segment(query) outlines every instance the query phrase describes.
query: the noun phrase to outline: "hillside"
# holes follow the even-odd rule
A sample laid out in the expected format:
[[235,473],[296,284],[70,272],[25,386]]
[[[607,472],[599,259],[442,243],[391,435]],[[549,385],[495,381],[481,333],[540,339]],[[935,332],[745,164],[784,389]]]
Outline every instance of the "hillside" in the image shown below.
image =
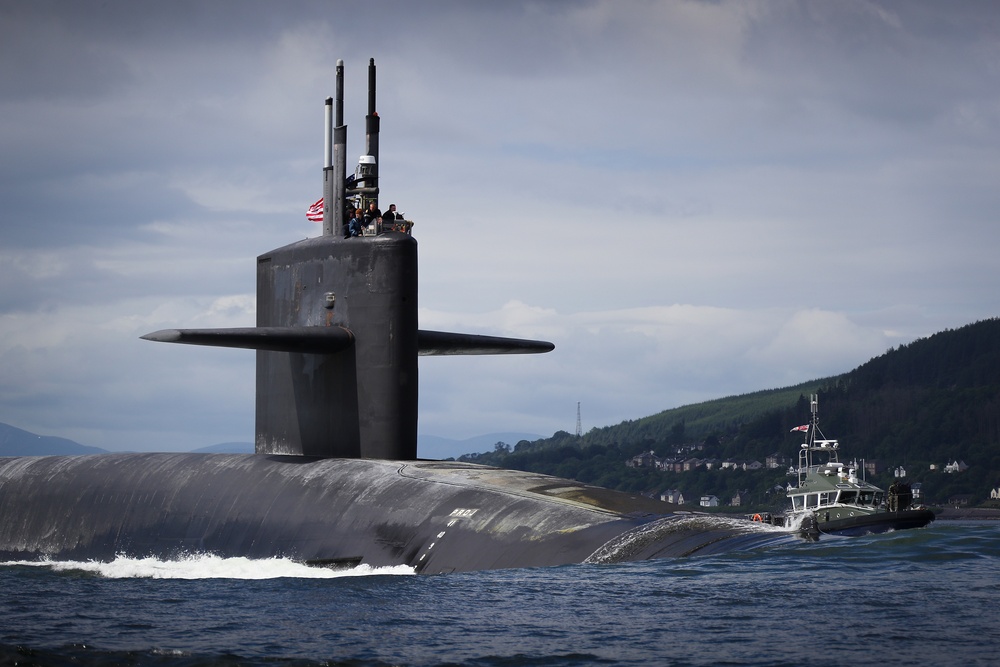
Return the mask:
[[[626,460],[649,450],[662,460],[680,457],[719,462],[728,460],[764,463],[773,454],[794,457],[801,439],[789,429],[809,421],[808,394],[819,392],[821,428],[828,437],[839,438],[845,456],[870,461],[881,471],[874,482],[888,487],[895,469],[903,466],[910,482],[920,481],[935,502],[944,503],[958,495],[970,495],[972,502],[988,501],[990,490],[1000,486],[1000,319],[991,319],[934,335],[886,352],[848,373],[791,387],[752,393],[669,410],[644,418],[593,430],[579,438],[564,432],[536,442],[521,442],[508,453],[502,450],[460,457],[464,460],[564,476],[632,492],[657,493],[678,487],[689,498],[714,493],[726,504],[737,491],[746,491],[761,506],[774,506],[777,487],[786,485],[787,462],[776,468],[754,471],[698,468],[687,472],[668,472],[648,467],[626,468]],[[970,467],[960,474],[944,474],[941,469],[958,460]]]
[[594,429],[586,434],[587,442],[593,444],[609,444],[615,442],[630,442],[647,440],[660,441],[677,437],[677,426],[683,424],[683,433],[686,439],[703,438],[711,434],[730,432],[759,417],[794,404],[800,396],[814,393],[822,388],[835,384],[839,378],[829,378],[780,389],[764,390],[671,409],[651,416],[625,422],[618,425]]

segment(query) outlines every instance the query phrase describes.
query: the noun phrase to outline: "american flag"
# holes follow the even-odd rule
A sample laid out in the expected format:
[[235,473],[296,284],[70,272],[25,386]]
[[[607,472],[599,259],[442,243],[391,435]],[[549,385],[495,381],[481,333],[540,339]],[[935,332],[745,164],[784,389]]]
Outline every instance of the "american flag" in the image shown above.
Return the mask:
[[324,199],[322,197],[307,209],[306,215],[307,219],[313,222],[323,222],[323,217]]
[[795,427],[794,427],[789,431],[792,432],[801,432],[808,431],[809,427],[809,425],[803,425]]

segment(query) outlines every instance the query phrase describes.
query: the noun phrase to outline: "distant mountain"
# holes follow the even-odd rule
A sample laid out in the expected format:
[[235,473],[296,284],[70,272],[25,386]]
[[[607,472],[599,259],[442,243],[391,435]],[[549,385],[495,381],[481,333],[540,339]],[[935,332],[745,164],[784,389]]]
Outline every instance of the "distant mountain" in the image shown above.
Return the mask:
[[439,459],[456,458],[465,454],[476,452],[493,451],[495,446],[499,442],[505,443],[512,448],[522,440],[534,441],[546,437],[535,434],[515,432],[501,432],[482,435],[460,440],[431,435],[418,435],[418,456],[423,459]]
[[[105,449],[82,445],[69,439],[35,434],[0,422],[0,456],[67,455],[109,453]],[[483,435],[459,440],[430,435],[418,435],[418,455],[425,459],[441,459],[454,458],[471,452],[484,451],[493,451],[497,442],[504,442],[512,447],[522,440],[534,441],[545,437],[540,435],[516,432],[504,432]],[[254,442],[225,442],[193,450],[197,453],[254,453]]]
[[38,435],[0,422],[0,456],[23,456],[88,454],[107,453],[105,449],[82,445],[71,440],[58,437]]
[[254,453],[255,447],[254,443],[250,442],[226,442],[194,450],[195,453],[226,453],[245,454]]

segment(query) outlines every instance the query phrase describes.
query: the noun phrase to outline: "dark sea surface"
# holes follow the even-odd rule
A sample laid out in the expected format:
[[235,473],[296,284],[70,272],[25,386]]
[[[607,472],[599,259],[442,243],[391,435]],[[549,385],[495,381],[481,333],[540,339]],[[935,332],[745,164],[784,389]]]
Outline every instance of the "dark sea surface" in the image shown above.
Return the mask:
[[113,563],[0,564],[0,665],[471,665],[494,666],[537,665],[1000,665],[1000,522],[939,521],[926,528],[876,536],[829,538],[725,555],[616,565],[585,565],[415,577],[404,569],[337,573],[287,562],[196,557],[180,562],[122,559]]

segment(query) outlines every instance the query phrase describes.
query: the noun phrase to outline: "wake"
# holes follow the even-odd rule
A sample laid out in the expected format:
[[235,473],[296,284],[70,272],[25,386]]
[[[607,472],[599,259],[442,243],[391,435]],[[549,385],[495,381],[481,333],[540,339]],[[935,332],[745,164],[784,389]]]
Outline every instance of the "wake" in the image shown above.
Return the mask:
[[162,560],[155,558],[133,558],[120,555],[110,562],[86,561],[55,561],[51,560],[2,562],[0,567],[33,567],[46,568],[56,572],[84,572],[111,579],[145,578],[156,579],[229,579],[258,580],[282,578],[327,579],[346,577],[371,576],[398,576],[415,574],[413,568],[405,565],[384,567],[373,567],[363,564],[347,569],[332,569],[320,567],[313,567],[285,558],[251,559],[243,557],[224,558],[210,554],[194,554],[175,560]]

